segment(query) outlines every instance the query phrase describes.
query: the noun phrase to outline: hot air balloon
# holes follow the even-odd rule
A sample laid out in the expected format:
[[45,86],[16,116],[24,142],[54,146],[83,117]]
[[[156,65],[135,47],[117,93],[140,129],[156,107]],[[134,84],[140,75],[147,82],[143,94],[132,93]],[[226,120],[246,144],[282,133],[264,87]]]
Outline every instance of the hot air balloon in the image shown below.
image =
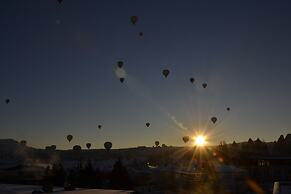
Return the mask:
[[67,139],[70,143],[73,138],[73,136],[71,135],[67,135]]
[[86,145],[87,149],[90,149],[91,145],[91,143],[87,143]]
[[140,32],[138,33],[140,37],[143,37],[144,33],[142,32]]
[[57,0],[59,4],[62,4],[63,0]]
[[108,152],[112,147],[112,143],[110,142],[106,142],[104,143],[104,147]]
[[226,110],[229,111],[230,111],[230,108],[228,106]]
[[192,77],[189,79],[191,83],[194,83],[195,79],[195,78]]
[[187,143],[190,139],[190,137],[189,136],[185,136],[181,139],[185,142],[183,143]]
[[60,19],[56,19],[56,24],[59,25],[61,24],[61,20]]
[[166,79],[169,74],[171,72],[167,69],[164,69],[162,72],[162,74],[163,74]]
[[155,141],[156,148],[157,147],[159,146],[159,141]]
[[27,141],[25,140],[21,140],[20,143],[22,146],[26,146],[27,145]]
[[216,117],[212,117],[211,120],[213,123],[214,125],[216,123],[217,119]]
[[56,145],[52,145],[50,146],[52,150],[56,150],[57,146],[56,148]]
[[148,123],[147,121],[146,126],[149,127],[150,125],[149,121]]
[[56,145],[50,145],[52,146],[47,146],[46,145],[45,150],[51,151],[55,151],[56,149]]
[[123,67],[123,61],[118,61],[117,64],[118,67],[121,68]]
[[137,25],[136,24],[138,21],[138,16],[131,16],[130,20],[133,25]]
[[120,82],[123,83],[125,79],[126,78],[119,78]]
[[82,149],[80,145],[75,145],[74,147],[73,145],[73,150],[76,151],[81,151]]
[[101,129],[102,127],[102,125],[98,125],[98,129]]
[[10,103],[10,99],[8,97],[6,100],[5,98],[5,103],[8,104]]
[[204,88],[208,87],[207,86],[207,83],[203,83],[202,86]]

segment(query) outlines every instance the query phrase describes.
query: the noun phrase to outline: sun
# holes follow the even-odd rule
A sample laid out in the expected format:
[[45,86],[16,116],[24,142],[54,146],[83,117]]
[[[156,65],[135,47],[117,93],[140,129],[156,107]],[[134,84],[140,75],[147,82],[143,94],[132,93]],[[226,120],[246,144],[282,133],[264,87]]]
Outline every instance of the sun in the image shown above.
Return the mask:
[[194,137],[194,145],[199,146],[197,147],[202,147],[206,145],[207,141],[206,143],[206,137],[202,135],[198,135]]

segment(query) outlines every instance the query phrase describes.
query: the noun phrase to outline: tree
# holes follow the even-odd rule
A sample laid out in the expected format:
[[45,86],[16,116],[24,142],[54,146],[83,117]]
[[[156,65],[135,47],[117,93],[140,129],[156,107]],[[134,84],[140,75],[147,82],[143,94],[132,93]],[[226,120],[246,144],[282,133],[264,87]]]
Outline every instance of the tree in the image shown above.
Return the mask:
[[50,167],[51,166],[47,166],[47,168],[45,169],[43,181],[42,188],[44,192],[52,192],[53,190],[53,182],[52,171]]
[[127,170],[123,165],[121,160],[120,159],[114,164],[113,169],[111,173],[110,184],[112,188],[117,189],[130,189],[131,187],[131,182],[130,177]]
[[55,186],[63,186],[65,182],[66,177],[66,173],[62,164],[60,163],[54,163],[52,168],[52,172],[53,182]]
[[79,176],[79,180],[82,187],[93,188],[95,186],[96,180],[95,171],[90,160],[88,160],[85,166],[83,167],[85,168],[80,169]]
[[70,187],[75,188],[77,185],[78,187],[77,173],[75,169],[70,169],[67,177],[67,183]]

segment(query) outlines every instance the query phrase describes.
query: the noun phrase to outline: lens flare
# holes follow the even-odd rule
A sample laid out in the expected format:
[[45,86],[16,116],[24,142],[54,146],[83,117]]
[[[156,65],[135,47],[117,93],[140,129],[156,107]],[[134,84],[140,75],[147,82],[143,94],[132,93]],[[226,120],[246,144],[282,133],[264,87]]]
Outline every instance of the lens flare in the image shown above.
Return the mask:
[[202,135],[198,135],[194,137],[194,145],[199,146],[197,147],[202,147],[206,145],[207,141],[206,143],[206,137]]

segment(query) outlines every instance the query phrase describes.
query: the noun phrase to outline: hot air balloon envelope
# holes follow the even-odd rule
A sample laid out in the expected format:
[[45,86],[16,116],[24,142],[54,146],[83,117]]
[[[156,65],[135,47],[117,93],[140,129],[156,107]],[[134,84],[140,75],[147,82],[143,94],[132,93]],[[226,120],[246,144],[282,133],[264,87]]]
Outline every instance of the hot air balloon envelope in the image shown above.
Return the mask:
[[131,16],[131,18],[130,19],[132,24],[135,25],[136,25],[136,24],[138,21],[138,16]]
[[6,98],[8,99],[5,99],[5,103],[8,104],[10,103],[10,99]]
[[106,142],[104,143],[104,147],[108,152],[112,147],[112,143],[110,142]]
[[192,82],[193,84],[195,80],[192,76],[190,79],[191,84]]
[[185,136],[182,138],[185,144],[186,143],[190,140],[190,137],[189,136]]
[[86,146],[89,150],[91,146],[91,143],[87,143]]
[[121,68],[123,67],[123,61],[118,61],[117,64],[118,67]]
[[155,141],[156,148],[157,147],[159,146],[159,141]]
[[73,136],[71,135],[67,135],[67,140],[70,142],[73,138]]
[[162,74],[163,74],[165,78],[167,78],[170,72],[168,69],[164,69],[162,72]]
[[216,123],[217,119],[216,117],[212,117],[211,120],[214,124]]

